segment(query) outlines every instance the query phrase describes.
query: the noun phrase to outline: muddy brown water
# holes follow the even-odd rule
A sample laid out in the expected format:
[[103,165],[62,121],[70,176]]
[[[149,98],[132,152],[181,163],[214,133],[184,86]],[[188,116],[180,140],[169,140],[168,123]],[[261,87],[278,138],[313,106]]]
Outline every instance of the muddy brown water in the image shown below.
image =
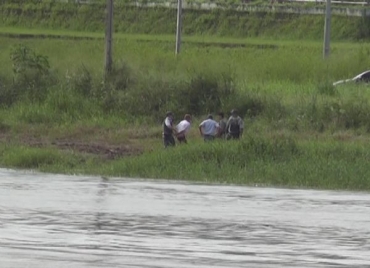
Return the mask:
[[0,169],[0,268],[81,267],[255,267],[370,267],[370,195],[366,193],[349,192],[295,190],[208,185],[149,180],[115,179],[106,180],[96,177],[64,176]]

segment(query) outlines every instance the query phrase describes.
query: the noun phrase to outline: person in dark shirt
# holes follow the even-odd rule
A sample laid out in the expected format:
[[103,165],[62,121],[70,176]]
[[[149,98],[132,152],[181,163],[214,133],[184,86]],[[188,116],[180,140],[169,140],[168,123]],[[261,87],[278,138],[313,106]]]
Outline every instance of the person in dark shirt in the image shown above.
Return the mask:
[[173,125],[174,116],[172,112],[170,111],[169,110],[166,114],[166,117],[163,123],[163,137],[164,147],[166,148],[169,146],[175,146],[175,140],[173,134],[176,133],[176,130],[174,126]]
[[220,126],[219,132],[217,136],[219,138],[220,138],[224,139],[226,135],[226,131],[227,121],[224,116],[224,114],[225,113],[221,112],[218,114],[219,124],[219,128]]
[[237,110],[233,109],[231,112],[231,115],[227,122],[226,130],[227,132],[227,138],[228,140],[233,139],[238,139],[242,136],[244,128],[244,123],[243,119],[239,116]]

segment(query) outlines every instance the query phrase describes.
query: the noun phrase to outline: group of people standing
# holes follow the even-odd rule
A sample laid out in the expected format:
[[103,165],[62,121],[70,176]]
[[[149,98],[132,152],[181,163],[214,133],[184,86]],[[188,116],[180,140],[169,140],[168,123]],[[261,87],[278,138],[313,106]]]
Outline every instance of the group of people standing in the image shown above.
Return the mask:
[[[238,114],[237,110],[233,109],[231,112],[231,115],[228,120],[226,120],[223,112],[218,113],[218,121],[214,120],[213,115],[209,114],[205,120],[200,123],[199,127],[199,131],[205,142],[211,141],[217,139],[217,138],[222,139],[230,140],[231,139],[238,139],[242,136],[244,128],[244,123],[242,118]],[[187,114],[185,115],[183,120],[176,125],[174,123],[174,114],[170,111],[166,113],[166,117],[163,123],[163,140],[165,148],[169,146],[175,146],[176,142],[175,137],[179,143],[187,143],[187,135],[190,129],[191,125],[192,119],[191,115]]]

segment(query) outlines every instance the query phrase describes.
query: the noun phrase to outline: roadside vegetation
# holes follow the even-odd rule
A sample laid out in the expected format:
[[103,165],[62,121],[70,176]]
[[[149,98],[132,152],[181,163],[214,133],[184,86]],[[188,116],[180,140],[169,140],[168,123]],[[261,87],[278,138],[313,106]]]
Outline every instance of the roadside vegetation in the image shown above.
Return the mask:
[[[24,17],[24,24],[14,20],[15,27],[1,26],[0,31],[0,135],[0,166],[74,174],[96,174],[113,177],[123,176],[192,180],[207,182],[332,189],[370,190],[368,163],[370,159],[370,93],[367,85],[347,85],[332,87],[334,81],[351,77],[369,68],[370,45],[365,42],[336,42],[332,43],[331,58],[322,60],[322,42],[315,39],[297,39],[275,40],[271,38],[234,38],[231,32],[228,37],[185,35],[181,55],[174,57],[174,35],[152,35],[117,33],[114,39],[114,70],[107,78],[103,76],[104,41],[100,26],[89,32],[76,32],[71,30],[85,30],[65,26],[66,17],[61,16],[58,30],[19,28],[31,21]],[[228,112],[233,108],[238,109],[245,122],[246,130],[242,140],[235,142],[218,141],[210,144],[204,144],[198,133],[197,126],[207,113]],[[188,145],[164,150],[161,139],[161,125],[166,110],[172,110],[178,122],[186,112],[195,116]],[[333,32],[347,41],[352,36]],[[2,21],[8,26],[12,14]],[[160,34],[172,33],[169,28]],[[34,25],[50,27],[39,22]],[[143,31],[133,30],[137,34]]]
[[[216,3],[223,4],[226,9],[203,10],[183,10],[183,34],[188,35],[210,35],[234,37],[260,37],[272,39],[322,39],[324,19],[321,15],[292,14],[266,11],[262,12],[252,12],[227,9],[234,4],[227,1],[219,1]],[[0,8],[1,19],[0,26],[13,26],[31,28],[58,29],[97,32],[104,32],[104,25],[106,1],[102,0],[96,0],[91,4],[79,4],[74,1],[67,3],[57,0],[42,1],[38,0],[2,0]],[[130,5],[131,1],[115,1],[114,17],[114,30],[119,33],[152,34],[174,34],[176,29],[176,9],[161,7],[146,8]],[[332,16],[332,40],[363,40],[370,38],[370,17]],[[302,8],[302,5],[297,5],[297,8]],[[271,1],[263,1],[267,4]],[[319,8],[324,5],[318,4]],[[138,1],[145,3],[146,1]]]

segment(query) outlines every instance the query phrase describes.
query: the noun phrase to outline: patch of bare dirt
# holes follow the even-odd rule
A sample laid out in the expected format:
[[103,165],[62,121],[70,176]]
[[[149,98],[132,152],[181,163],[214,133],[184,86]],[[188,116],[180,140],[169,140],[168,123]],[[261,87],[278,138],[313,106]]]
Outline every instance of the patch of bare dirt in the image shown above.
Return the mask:
[[114,146],[103,144],[94,144],[75,142],[53,142],[52,145],[60,149],[65,150],[71,150],[76,151],[82,153],[87,153],[97,155],[103,157],[107,159],[113,159],[130,156],[141,154],[142,151],[129,145]]
[[[51,145],[59,149],[64,150],[70,150],[75,151],[81,153],[86,153],[96,155],[102,157],[106,159],[113,159],[141,154],[143,152],[139,148],[135,148],[129,145],[111,146],[113,145],[104,144],[84,143],[78,142],[74,142],[68,141],[70,142],[52,142]],[[33,146],[37,146],[42,147],[47,145],[43,143],[35,143],[29,145]]]
[[46,137],[34,136],[30,133],[29,134],[25,134],[15,137],[7,131],[0,131],[0,142],[4,143],[13,142],[15,141],[20,144],[26,145],[32,147],[36,147],[40,148],[45,147],[55,147],[61,150],[70,150],[81,153],[85,153],[95,155],[109,160],[124,157],[142,154],[143,149],[131,144],[113,145],[103,141],[101,142],[97,141],[91,142],[84,142],[76,138],[67,139],[51,141]]

